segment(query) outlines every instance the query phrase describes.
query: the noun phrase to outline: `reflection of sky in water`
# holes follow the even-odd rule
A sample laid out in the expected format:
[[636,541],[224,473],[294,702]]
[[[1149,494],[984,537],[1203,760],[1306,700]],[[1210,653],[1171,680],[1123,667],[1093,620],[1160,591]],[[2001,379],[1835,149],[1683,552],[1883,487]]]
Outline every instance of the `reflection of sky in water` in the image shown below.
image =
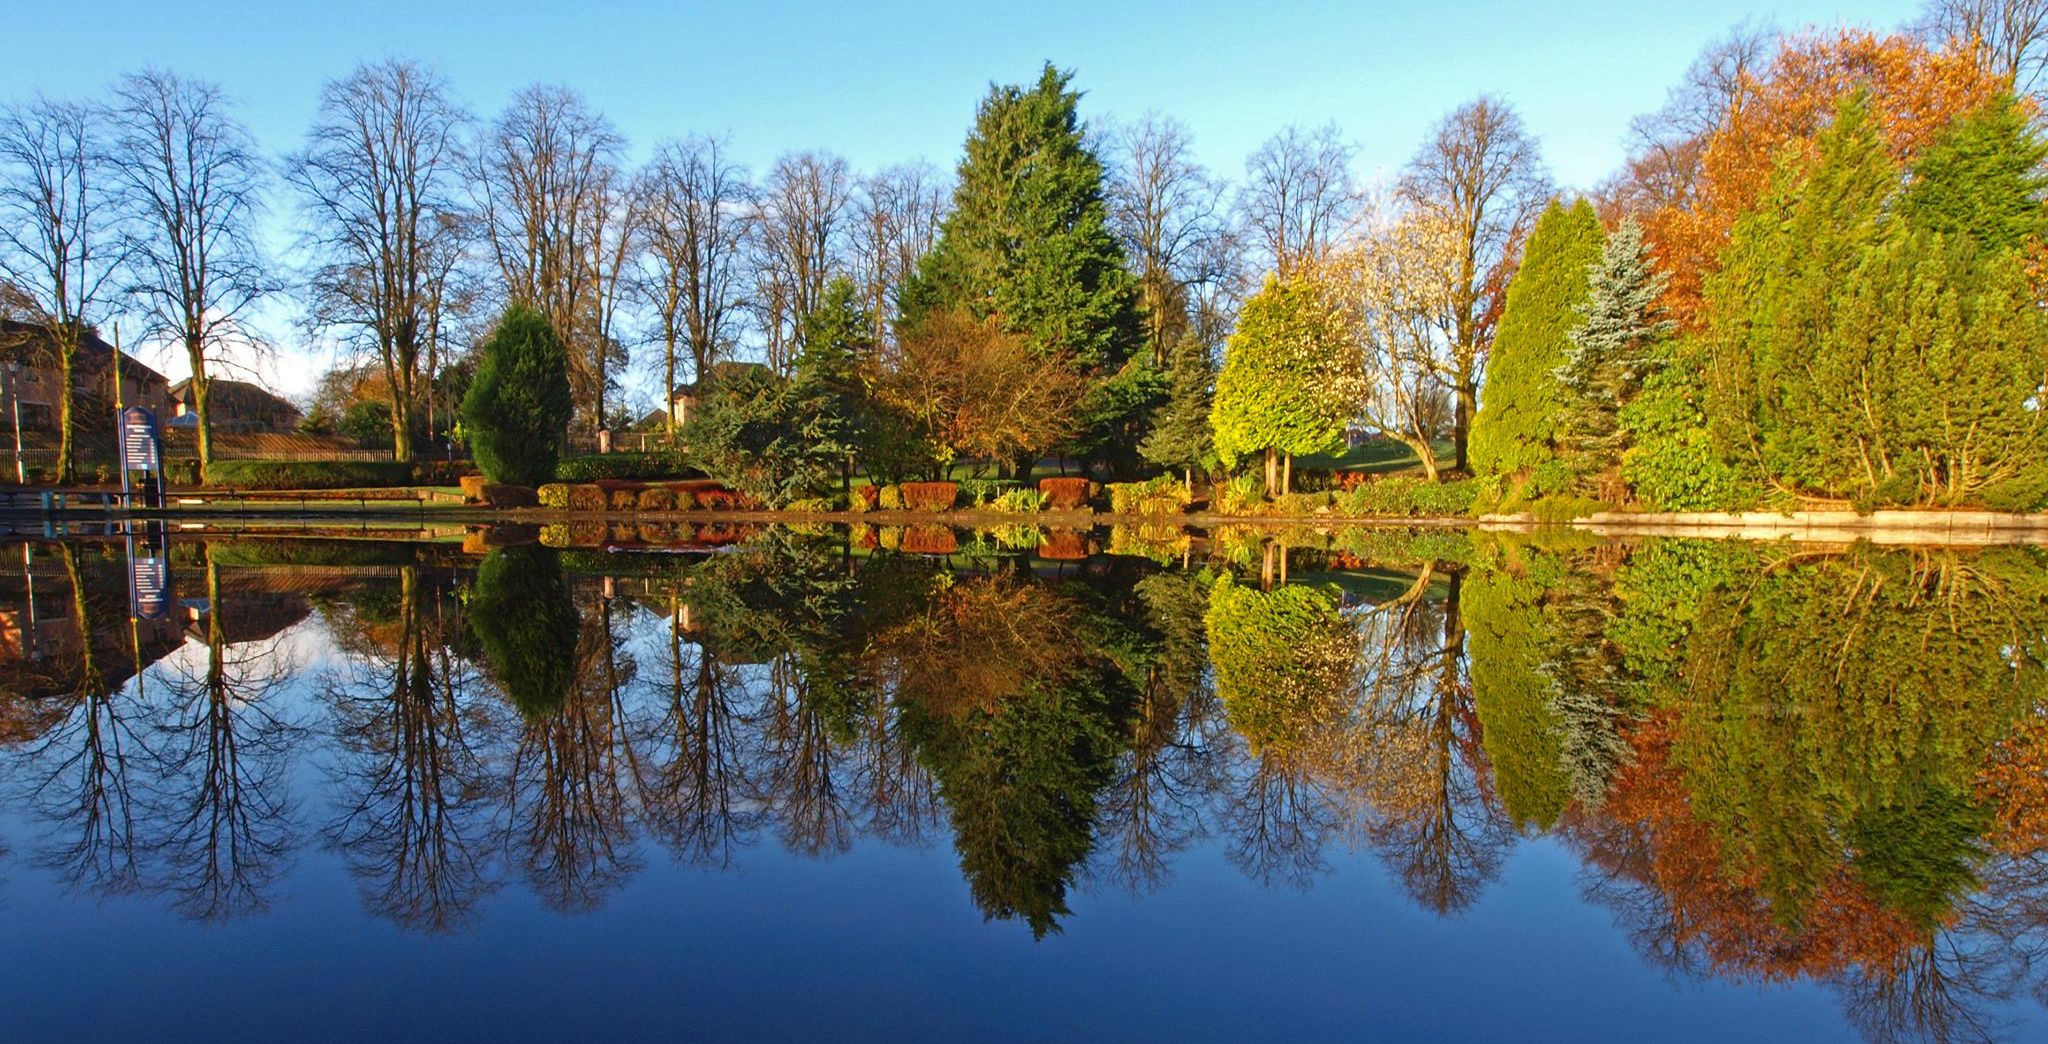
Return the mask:
[[[229,658],[291,665],[259,709],[288,739],[271,785],[289,844],[256,912],[195,924],[158,893],[105,897],[79,891],[39,855],[63,840],[28,787],[77,778],[56,749],[5,754],[0,834],[0,978],[10,999],[0,1023],[9,1039],[608,1039],[1218,1039],[1854,1039],[1837,993],[1808,981],[1764,985],[1670,975],[1643,959],[1610,908],[1583,897],[1594,870],[1553,837],[1518,839],[1468,909],[1442,917],[1415,902],[1372,848],[1329,838],[1306,888],[1255,882],[1231,859],[1215,807],[1201,812],[1208,829],[1168,859],[1165,880],[1135,893],[1119,882],[1102,845],[1080,870],[1058,931],[1035,943],[1023,923],[982,920],[942,813],[920,844],[888,844],[854,822],[845,852],[797,856],[772,821],[748,829],[725,870],[690,868],[639,829],[613,856],[630,867],[588,910],[564,915],[525,878],[509,841],[492,842],[470,917],[447,934],[413,933],[365,912],[363,890],[330,832],[358,757],[338,743],[335,690],[361,684],[364,658],[340,636],[368,580],[313,596],[309,614],[271,637],[235,646]],[[636,675],[619,700],[626,732],[646,741],[645,724],[660,716],[669,668],[668,605],[640,609],[621,599],[614,608]],[[149,720],[134,731],[156,744],[190,723],[189,682],[207,673],[206,644],[193,636],[111,699]],[[519,718],[480,687],[468,721],[497,787],[508,772]],[[750,662],[730,671],[736,713],[751,722],[771,718],[776,667]],[[471,825],[497,832],[517,828],[503,792],[482,797]],[[734,811],[772,820],[779,796],[758,786],[735,795]],[[167,780],[138,766],[137,802],[163,801]],[[587,629],[597,601],[594,581],[570,578]],[[2039,1010],[2025,1003],[2001,1010],[2039,1025]],[[1366,607],[1345,605],[1345,619],[1363,620]],[[1227,731],[1213,741],[1247,754]]]

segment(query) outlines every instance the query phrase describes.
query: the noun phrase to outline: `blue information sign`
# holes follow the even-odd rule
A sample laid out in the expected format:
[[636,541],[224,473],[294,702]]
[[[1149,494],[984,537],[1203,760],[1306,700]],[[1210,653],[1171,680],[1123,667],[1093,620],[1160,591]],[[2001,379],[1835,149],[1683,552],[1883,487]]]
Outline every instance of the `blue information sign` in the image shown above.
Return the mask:
[[131,406],[122,410],[120,429],[122,459],[124,470],[157,472],[160,467],[157,419],[151,410],[140,406]]

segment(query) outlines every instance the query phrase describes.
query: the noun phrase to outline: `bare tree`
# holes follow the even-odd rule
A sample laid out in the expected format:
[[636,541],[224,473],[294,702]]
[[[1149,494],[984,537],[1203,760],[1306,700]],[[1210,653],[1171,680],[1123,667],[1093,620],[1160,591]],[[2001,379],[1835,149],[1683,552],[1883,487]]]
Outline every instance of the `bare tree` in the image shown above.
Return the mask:
[[1778,32],[1767,24],[1744,21],[1704,49],[1671,90],[1662,109],[1632,119],[1628,135],[1631,156],[1623,173],[1600,187],[1602,218],[1616,220],[1627,214],[1640,214],[1663,208],[1687,211],[1693,204],[1702,172],[1707,138],[1752,87],[1757,70],[1769,61],[1777,46]]
[[1196,287],[1218,278],[1216,242],[1227,235],[1223,185],[1192,157],[1192,136],[1180,121],[1149,112],[1134,123],[1112,130],[1107,140],[1115,169],[1107,192],[1110,221],[1136,268],[1155,365],[1163,368],[1174,345],[1189,334]]
[[462,226],[454,195],[460,174],[459,137],[465,119],[436,70],[407,61],[390,60],[358,66],[349,76],[326,84],[306,148],[287,160],[287,179],[299,191],[307,222],[303,240],[306,251],[318,260],[309,277],[309,322],[317,328],[339,331],[346,342],[375,353],[388,388],[394,455],[399,462],[413,459],[416,419],[435,364],[446,276]]
[[[101,180],[105,161],[103,113],[91,105],[41,99],[0,110],[0,243],[0,276],[22,294],[56,356],[60,375],[57,480],[66,483],[74,477],[74,438],[78,393],[78,355],[85,332],[93,326],[118,259],[117,239],[108,212],[108,192]],[[119,381],[119,359],[110,360],[110,380]]]
[[132,289],[143,305],[151,334],[182,345],[191,371],[192,400],[202,478],[212,460],[209,367],[231,343],[249,344],[243,318],[253,305],[275,289],[253,231],[262,207],[263,163],[249,132],[229,114],[227,98],[216,85],[154,68],[127,76],[115,86],[113,151],[122,161],[111,166],[130,231],[123,246]]
[[1291,125],[1261,145],[1246,161],[1246,183],[1239,189],[1237,204],[1247,239],[1260,249],[1264,266],[1285,278],[1301,265],[1321,259],[1357,214],[1359,196],[1350,168],[1355,152],[1334,123],[1310,130]]
[[597,427],[611,427],[607,399],[630,360],[616,322],[623,299],[631,292],[637,255],[643,245],[643,215],[634,198],[631,184],[617,168],[606,168],[595,191],[593,228],[587,246],[590,256],[584,267],[591,284],[586,321]]
[[1980,68],[2002,78],[2015,93],[2040,98],[2044,68],[2048,68],[2048,0],[1928,0],[1915,28],[1932,43],[1975,56]]
[[1411,209],[1446,228],[1454,238],[1458,264],[1449,291],[1453,322],[1449,334],[1449,385],[1454,398],[1454,464],[1460,471],[1468,468],[1467,446],[1471,422],[1477,410],[1480,374],[1522,243],[1549,196],[1551,189],[1538,149],[1513,108],[1498,98],[1483,96],[1450,112],[1410,163],[1401,180],[1398,195]]
[[1368,393],[1360,405],[1363,424],[1410,447],[1433,482],[1440,469],[1432,444],[1441,418],[1443,397],[1458,372],[1451,351],[1457,323],[1456,287],[1461,260],[1461,241],[1448,223],[1425,213],[1389,213],[1378,219],[1364,235],[1341,248],[1321,271],[1352,336],[1358,342],[1367,370]]
[[664,351],[664,399],[676,388],[678,350],[687,351],[694,379],[703,380],[713,363],[733,349],[739,312],[737,276],[744,226],[744,211],[754,195],[745,170],[725,157],[725,143],[715,138],[695,137],[662,144],[639,179],[637,193],[646,246],[636,285],[653,310]]
[[768,365],[780,372],[790,369],[801,350],[801,322],[818,303],[831,276],[844,269],[840,258],[846,213],[852,194],[852,182],[845,160],[825,152],[805,151],[783,155],[771,168],[760,193],[752,227],[755,253],[755,286],[750,298],[764,335]]
[[567,348],[572,384],[587,424],[601,424],[602,390],[599,385],[604,347],[593,344],[594,273],[608,195],[623,140],[575,91],[539,83],[522,90],[484,136],[472,158],[472,184],[485,235],[508,298],[529,304],[547,315]]
[[898,295],[936,239],[938,228],[950,205],[950,189],[941,175],[928,164],[914,163],[891,167],[861,180],[851,202],[849,263],[862,290],[865,308],[871,318],[874,344],[886,344],[893,329]]

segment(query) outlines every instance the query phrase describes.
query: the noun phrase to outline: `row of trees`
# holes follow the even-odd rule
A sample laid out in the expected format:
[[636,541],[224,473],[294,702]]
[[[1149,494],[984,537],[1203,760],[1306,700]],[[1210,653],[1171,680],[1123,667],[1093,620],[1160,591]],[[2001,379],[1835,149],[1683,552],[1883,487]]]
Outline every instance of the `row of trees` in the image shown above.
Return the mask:
[[2037,467],[2044,341],[2038,283],[2044,189],[2033,77],[2048,23],[2048,5],[2024,3],[1937,3],[1918,34],[1879,36],[1852,30],[1782,36],[1744,26],[1704,53],[1665,109],[1633,127],[1637,150],[1624,171],[1583,198],[1555,197],[1511,109],[1486,99],[1455,112],[1380,202],[1327,244],[1277,265],[1237,318],[1208,420],[1221,463],[1263,457],[1268,491],[1285,492],[1291,455],[1332,450],[1361,428],[1405,443],[1430,478],[1477,474],[1484,503],[1508,505],[1559,497],[1682,508],[1733,508],[1800,497],[2030,509],[2048,499],[2048,474]]
[[2032,75],[2048,10],[2033,4],[1948,4],[1934,26],[1927,38],[1842,32],[1772,40],[1744,29],[1707,52],[1665,112],[1639,125],[1644,151],[1592,201],[1553,204],[1537,224],[1508,297],[1490,366],[1475,469],[1505,504],[1562,496],[1676,509],[1725,509],[1808,500],[2034,509],[2048,501],[2038,406],[2048,368],[2039,279],[2048,147],[2039,133]]

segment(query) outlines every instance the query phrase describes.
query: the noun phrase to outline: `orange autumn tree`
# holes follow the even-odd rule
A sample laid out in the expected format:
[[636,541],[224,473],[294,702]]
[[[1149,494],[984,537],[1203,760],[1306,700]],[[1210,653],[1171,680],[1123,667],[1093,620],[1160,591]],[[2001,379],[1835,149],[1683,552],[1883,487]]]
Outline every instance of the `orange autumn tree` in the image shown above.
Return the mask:
[[[1666,291],[1666,308],[1685,327],[1697,319],[1704,276],[1719,268],[1719,257],[1736,219],[1760,201],[1782,156],[1789,150],[1800,160],[1813,156],[1816,138],[1845,96],[1858,89],[1866,91],[1891,158],[1907,164],[1954,119],[1995,99],[2004,87],[2002,78],[1981,68],[1969,53],[1933,48],[1908,36],[1879,36],[1859,29],[1809,32],[1783,39],[1774,57],[1757,68],[1737,68],[1708,104],[1722,107],[1708,130],[1687,141],[1654,143],[1633,159],[1616,194],[1652,202],[1640,219],[1656,248],[1659,266],[1673,275]],[[1685,180],[1687,192],[1664,191],[1646,184],[1671,182],[1673,161],[1697,165]]]

